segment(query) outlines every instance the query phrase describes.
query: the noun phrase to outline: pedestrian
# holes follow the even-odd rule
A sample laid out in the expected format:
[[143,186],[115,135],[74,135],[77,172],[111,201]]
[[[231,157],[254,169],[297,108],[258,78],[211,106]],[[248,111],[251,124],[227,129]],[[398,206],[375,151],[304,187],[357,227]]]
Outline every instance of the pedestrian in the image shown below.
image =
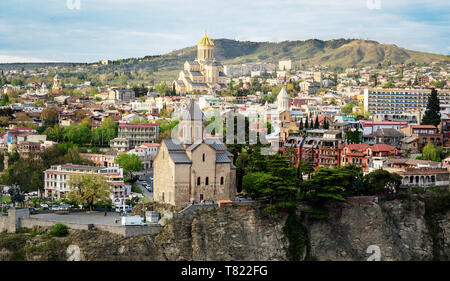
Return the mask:
[[107,211],[105,211],[104,216],[107,216]]

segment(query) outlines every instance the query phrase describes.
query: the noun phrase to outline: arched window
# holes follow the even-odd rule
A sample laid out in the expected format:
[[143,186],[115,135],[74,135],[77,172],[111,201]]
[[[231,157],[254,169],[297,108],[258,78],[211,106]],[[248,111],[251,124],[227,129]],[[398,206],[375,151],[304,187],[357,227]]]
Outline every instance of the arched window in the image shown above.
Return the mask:
[[205,154],[204,152],[202,156],[203,162],[205,162]]
[[208,185],[209,183],[209,179],[207,176],[205,180],[205,185]]
[[197,185],[200,185],[200,177],[198,177],[197,180]]
[[224,179],[223,175],[220,179],[220,184],[223,185],[224,183]]

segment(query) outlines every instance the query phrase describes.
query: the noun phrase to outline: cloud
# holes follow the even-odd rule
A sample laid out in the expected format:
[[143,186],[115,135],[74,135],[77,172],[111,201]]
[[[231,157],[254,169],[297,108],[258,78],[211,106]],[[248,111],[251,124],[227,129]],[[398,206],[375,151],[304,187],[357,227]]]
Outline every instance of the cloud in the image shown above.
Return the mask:
[[340,38],[366,38],[415,50],[448,54],[450,42],[450,20],[448,16],[450,5],[449,0],[401,0],[393,1],[381,0],[381,9],[368,9],[366,0],[324,0],[320,1],[292,0],[265,0],[243,1],[239,0],[221,1],[197,0],[188,1],[182,0],[81,0],[81,10],[67,9],[66,0],[35,1],[23,0],[19,2],[7,1],[0,1],[0,52],[10,56],[39,58],[43,60],[89,62],[105,58],[114,59],[159,54],[196,44],[206,28],[211,38],[225,38],[255,41],[305,40],[315,38],[324,40]]
[[56,62],[54,61],[50,61],[45,59],[41,59],[28,57],[12,56],[4,55],[0,55],[0,63],[29,63],[48,62]]

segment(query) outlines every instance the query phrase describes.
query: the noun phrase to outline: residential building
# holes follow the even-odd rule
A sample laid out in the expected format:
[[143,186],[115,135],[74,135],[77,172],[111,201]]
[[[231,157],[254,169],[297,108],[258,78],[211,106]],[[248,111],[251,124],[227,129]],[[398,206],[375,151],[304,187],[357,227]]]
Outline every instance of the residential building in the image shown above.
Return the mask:
[[441,146],[443,143],[443,134],[438,133],[438,128],[432,125],[409,125],[401,129],[405,136],[412,137],[417,137],[417,149],[420,153],[423,148],[427,143],[431,143],[435,146]]
[[58,199],[65,198],[70,191],[72,191],[72,187],[68,183],[70,176],[75,175],[101,174],[105,176],[107,180],[111,185],[111,199],[120,198],[124,199],[129,197],[131,193],[131,186],[125,184],[123,180],[123,169],[119,167],[108,167],[81,165],[76,165],[69,163],[70,164],[54,165],[45,171],[44,172],[44,179],[45,197],[55,197]]
[[159,134],[159,125],[156,123],[119,123],[118,132],[118,139],[127,139],[129,143],[129,147],[131,148],[144,143],[154,142]]
[[[431,93],[431,89],[404,89],[370,88],[364,90],[364,108],[365,112],[370,112],[374,114],[399,114],[420,112],[427,108],[428,99]],[[446,89],[438,90],[438,96],[441,105],[446,105],[450,104],[450,90]]]

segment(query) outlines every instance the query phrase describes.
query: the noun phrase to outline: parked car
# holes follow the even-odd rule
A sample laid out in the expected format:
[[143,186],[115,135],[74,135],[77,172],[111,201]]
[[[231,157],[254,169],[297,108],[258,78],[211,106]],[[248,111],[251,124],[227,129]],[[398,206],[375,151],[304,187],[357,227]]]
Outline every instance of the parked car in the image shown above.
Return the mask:
[[[124,208],[123,209],[123,205],[119,207],[118,205],[115,209],[115,211],[119,213],[122,212],[123,212]],[[127,213],[132,211],[132,207],[128,205],[125,205],[125,212],[127,212]]]

